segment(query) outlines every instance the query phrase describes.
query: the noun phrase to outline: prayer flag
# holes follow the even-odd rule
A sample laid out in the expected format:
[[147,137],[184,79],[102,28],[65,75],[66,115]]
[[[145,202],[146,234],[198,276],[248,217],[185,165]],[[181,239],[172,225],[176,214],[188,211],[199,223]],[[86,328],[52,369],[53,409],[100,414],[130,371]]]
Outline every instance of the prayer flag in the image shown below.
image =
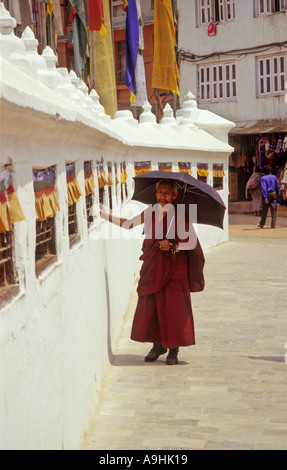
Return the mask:
[[49,0],[48,4],[47,5],[47,12],[49,15],[53,15],[52,14],[54,8],[54,5],[53,0]]
[[13,183],[11,173],[9,169],[5,168],[0,168],[0,233],[12,230],[13,223],[20,221],[25,220],[25,217],[22,211],[17,195],[13,186]]
[[88,196],[92,193],[95,187],[95,185],[92,167],[92,163],[90,162],[85,162],[84,164],[84,168],[85,188],[85,195]]
[[62,35],[64,34],[62,22],[61,9],[60,0],[53,0],[53,6],[54,4],[52,20],[53,22],[53,30],[56,36],[58,35]]
[[103,38],[99,31],[91,31],[93,50],[93,76],[94,86],[99,96],[100,102],[104,108],[106,113],[113,118],[117,109],[117,102],[116,87],[115,74],[113,50],[113,45],[110,20],[109,0],[103,0],[104,21],[107,32],[107,36]]
[[126,11],[126,7],[128,6],[128,1],[126,0],[122,0],[123,7],[122,5],[123,12],[124,11]]
[[69,0],[72,8],[70,19],[73,24],[73,33],[74,51],[75,67],[77,75],[81,78],[82,72],[84,69],[84,57],[86,52],[87,44],[87,38],[86,25],[84,4],[84,0]]
[[143,55],[144,47],[143,28],[144,24],[142,20],[141,13],[141,7],[140,0],[136,0],[138,16],[139,30],[139,47],[136,65],[135,71],[136,91],[136,100],[135,105],[142,107],[147,100],[146,82],[144,60]]
[[[32,24],[32,7],[31,0],[20,0],[17,2],[13,1],[10,6],[10,1],[9,4],[9,10],[10,12],[10,7],[13,7],[13,11],[14,13],[16,9],[17,15],[17,24],[19,21],[19,31],[24,31],[27,26],[31,26]],[[19,19],[19,15],[20,13],[20,17]]]
[[125,82],[127,86],[131,92],[131,102],[134,103],[136,102],[136,97],[137,91],[135,73],[136,66],[139,48],[139,27],[138,14],[137,9],[136,0],[129,0],[128,4],[126,7],[126,63]]
[[175,50],[175,29],[173,12],[171,0],[154,0],[154,58],[152,82],[152,88],[169,90],[180,95],[178,84],[180,78],[176,61]]
[[89,30],[92,31],[100,31],[100,33],[102,37],[106,37],[108,34],[105,27],[104,23],[104,19],[103,0],[88,0],[88,4],[89,24]]
[[35,204],[36,220],[41,221],[47,220],[49,218],[54,217],[59,209],[58,199],[55,187],[55,178],[56,180],[55,171],[53,168],[42,170],[33,170],[33,177],[35,200]]

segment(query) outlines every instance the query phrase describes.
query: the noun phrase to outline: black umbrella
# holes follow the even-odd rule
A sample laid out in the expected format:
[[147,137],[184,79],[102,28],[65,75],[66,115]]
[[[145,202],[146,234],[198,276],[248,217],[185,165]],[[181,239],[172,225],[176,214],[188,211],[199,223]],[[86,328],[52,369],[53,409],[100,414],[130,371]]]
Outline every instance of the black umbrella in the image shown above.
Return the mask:
[[197,223],[215,226],[223,229],[223,222],[226,206],[216,190],[206,183],[200,181],[193,177],[187,173],[183,173],[159,171],[152,171],[134,177],[135,187],[134,193],[132,199],[147,204],[154,204],[157,202],[156,197],[156,185],[159,180],[166,179],[175,180],[178,188],[178,195],[174,203],[177,204],[186,204],[187,211],[189,204],[197,204]]

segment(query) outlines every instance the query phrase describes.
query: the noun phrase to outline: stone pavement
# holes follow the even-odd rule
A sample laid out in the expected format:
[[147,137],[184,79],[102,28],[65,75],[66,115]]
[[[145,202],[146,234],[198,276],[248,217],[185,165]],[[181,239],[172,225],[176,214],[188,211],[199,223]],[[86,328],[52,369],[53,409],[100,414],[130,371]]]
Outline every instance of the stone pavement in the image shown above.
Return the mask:
[[287,350],[287,218],[278,220],[277,229],[256,228],[257,218],[253,216],[233,215],[230,219],[230,241],[215,248],[206,251],[206,289],[203,293],[192,294],[192,299],[196,331],[196,347],[180,348],[179,365],[167,367],[163,355],[156,363],[145,363],[143,359],[151,345],[132,342],[129,338],[131,322],[136,302],[136,292],[132,297],[110,369],[105,379],[97,412],[91,419],[91,426],[82,450],[287,450],[287,365],[285,361]]

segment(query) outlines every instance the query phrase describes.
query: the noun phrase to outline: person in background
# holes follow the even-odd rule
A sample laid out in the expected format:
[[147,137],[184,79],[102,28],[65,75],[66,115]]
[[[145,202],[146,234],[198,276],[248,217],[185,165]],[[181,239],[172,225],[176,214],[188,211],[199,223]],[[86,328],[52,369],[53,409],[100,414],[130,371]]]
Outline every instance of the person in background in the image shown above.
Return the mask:
[[246,199],[248,194],[247,195],[248,190],[250,191],[252,199],[252,204],[253,210],[256,216],[260,216],[261,215],[262,205],[262,195],[261,178],[263,174],[263,172],[261,168],[257,167],[254,171],[251,176],[247,182],[246,187]]
[[267,215],[269,206],[271,213],[271,228],[276,228],[277,208],[277,199],[279,195],[279,187],[277,179],[272,173],[269,167],[265,166],[263,169],[264,175],[261,179],[263,201],[261,219],[257,227],[263,228],[266,222]]

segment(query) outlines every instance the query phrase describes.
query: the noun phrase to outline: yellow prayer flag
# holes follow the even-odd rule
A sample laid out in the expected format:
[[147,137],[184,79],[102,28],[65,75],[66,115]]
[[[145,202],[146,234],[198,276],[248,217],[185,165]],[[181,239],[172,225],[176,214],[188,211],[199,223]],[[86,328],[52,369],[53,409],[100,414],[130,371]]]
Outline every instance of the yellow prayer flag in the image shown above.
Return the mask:
[[105,24],[102,24],[100,29],[100,33],[102,37],[107,37],[108,35],[108,33],[104,25]]
[[175,29],[173,13],[171,0],[154,0],[154,57],[152,83],[153,88],[169,90],[175,93],[180,94],[178,86],[179,77],[179,73],[176,61],[175,48]]
[[47,5],[47,12],[49,15],[53,15],[52,14],[54,8],[54,5],[53,0],[49,0],[49,3]]
[[100,102],[104,108],[106,113],[113,118],[117,110],[117,99],[113,50],[113,46],[111,28],[109,6],[109,0],[103,0],[104,22],[105,28],[107,35],[103,37],[103,31],[92,31],[94,58],[94,63],[92,73],[95,83],[95,88],[100,98]]
[[130,97],[130,101],[132,104],[136,104],[137,99],[135,94],[132,92],[131,93]]

